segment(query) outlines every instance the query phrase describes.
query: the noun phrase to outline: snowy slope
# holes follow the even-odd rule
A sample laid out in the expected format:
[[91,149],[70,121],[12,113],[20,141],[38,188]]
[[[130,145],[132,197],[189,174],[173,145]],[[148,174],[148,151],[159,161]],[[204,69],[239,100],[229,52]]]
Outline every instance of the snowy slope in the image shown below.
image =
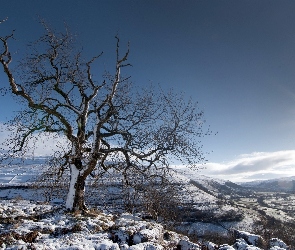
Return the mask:
[[198,172],[193,170],[182,168],[176,168],[175,170],[180,174],[188,178],[191,184],[195,185],[197,187],[210,195],[212,195],[219,198],[228,198],[237,196],[238,197],[243,196],[247,196],[251,195],[252,191],[247,188],[229,181],[218,179],[213,179],[213,178],[198,174],[200,173]]
[[[50,249],[164,249],[174,249],[179,243],[185,250],[194,245],[193,249],[199,249],[200,245],[195,245],[186,238],[179,237],[163,244],[165,230],[161,229],[161,236],[146,236],[143,243],[140,239],[145,234],[146,226],[132,231],[129,225],[117,233],[123,237],[127,235],[136,235],[135,239],[124,245],[117,241],[116,231],[112,230],[117,228],[116,221],[117,216],[121,216],[117,210],[117,215],[112,214],[111,223],[107,230],[99,231],[98,235],[90,228],[101,223],[91,218],[78,219],[66,214],[61,206],[48,208],[40,203],[45,201],[41,193],[34,191],[26,186],[44,166],[41,161],[37,164],[33,164],[27,159],[26,164],[12,165],[0,168],[0,197],[4,200],[0,212],[8,218],[13,214],[12,210],[18,211],[18,204],[24,210],[16,217],[23,216],[20,224],[27,221],[26,216],[31,213],[42,210],[49,212],[50,218],[38,216],[38,222],[30,216],[29,229],[24,223],[22,227],[18,226],[16,232],[20,238],[30,232],[34,232],[33,228],[40,228],[41,234],[36,236],[35,249],[41,249],[42,244],[50,245]],[[233,229],[246,232],[253,232],[253,224],[260,218],[259,213],[240,206],[232,202],[232,197],[243,197],[250,193],[248,189],[227,181],[214,179],[200,175],[196,172],[180,170],[171,175],[171,180],[180,187],[179,192],[189,210],[183,210],[182,218],[178,218],[180,222],[174,227],[181,232],[195,238],[202,238],[211,234],[218,234],[228,238],[229,231]],[[100,190],[93,190],[89,204],[96,209],[102,210],[108,207],[108,210],[104,210],[105,214],[112,212],[111,209],[121,204],[120,187],[116,178],[104,180],[105,186],[100,186]],[[10,220],[2,219],[5,223],[0,223],[0,232],[16,226],[7,223]],[[249,242],[240,240],[235,244],[245,248],[235,248],[239,249],[252,249]],[[16,240],[12,243],[27,246],[27,242]],[[133,225],[143,219],[132,217]],[[99,221],[108,220],[104,217],[94,216],[99,217]],[[55,200],[59,204],[63,204],[63,200]],[[70,248],[68,244],[72,244],[78,247]],[[51,229],[47,228],[46,224],[51,225]],[[100,202],[108,202],[107,206]],[[231,249],[228,245],[223,249]],[[155,239],[150,242],[149,237]],[[160,228],[155,223],[155,228]],[[79,220],[82,224],[76,224]],[[18,249],[12,247],[6,249]],[[166,244],[173,248],[168,248]],[[182,223],[183,218],[186,222]]]
[[247,188],[251,188],[252,190],[259,191],[272,192],[276,192],[295,191],[295,176],[290,176],[292,177],[287,177],[274,179],[266,180],[259,180],[250,182],[240,183],[240,185]]
[[[97,210],[92,210],[85,214],[74,214],[66,213],[63,208],[40,203],[35,203],[24,200],[13,200],[7,201],[0,201],[0,249],[7,249],[11,250],[16,249],[45,249],[49,250],[53,249],[74,250],[87,249],[96,250],[150,250],[173,249],[190,250],[213,249],[228,250],[234,249],[243,250],[259,250],[263,245],[263,240],[261,236],[241,231],[234,231],[234,235],[236,239],[233,245],[225,244],[220,245],[206,241],[198,241],[194,242],[190,241],[188,237],[165,229],[162,225],[154,222],[141,219],[140,215],[133,215],[124,213],[119,215],[108,214]],[[271,238],[269,244],[271,250],[280,249],[288,249],[287,245],[279,239]]]

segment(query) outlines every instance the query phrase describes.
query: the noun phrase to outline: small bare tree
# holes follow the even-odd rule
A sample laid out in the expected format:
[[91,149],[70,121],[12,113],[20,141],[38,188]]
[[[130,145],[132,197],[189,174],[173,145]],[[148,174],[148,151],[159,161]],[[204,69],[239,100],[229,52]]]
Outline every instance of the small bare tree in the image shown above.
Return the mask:
[[204,159],[200,138],[210,132],[203,129],[203,112],[198,110],[196,105],[189,100],[185,101],[181,96],[151,88],[141,92],[132,88],[128,77],[123,78],[120,72],[123,68],[130,65],[127,61],[129,54],[129,45],[125,53],[121,57],[119,38],[116,36],[116,55],[114,72],[105,72],[101,80],[93,78],[93,66],[102,53],[84,62],[80,51],[76,50],[76,43],[73,36],[67,31],[63,33],[57,33],[42,21],[46,33],[28,47],[29,54],[20,63],[14,72],[11,68],[12,54],[9,49],[9,41],[13,38],[13,34],[0,38],[2,46],[0,61],[8,81],[10,92],[24,102],[25,109],[15,118],[14,123],[17,129],[10,145],[10,153],[24,152],[28,141],[34,135],[41,133],[51,134],[66,138],[69,144],[69,148],[62,156],[57,174],[60,177],[66,169],[70,169],[70,178],[69,189],[65,206],[72,211],[86,210],[84,199],[85,189],[85,182],[88,177],[99,178],[103,172],[113,169],[120,172],[123,176],[127,176],[130,171],[135,171],[143,174],[154,169],[169,169],[169,158],[174,157],[193,168]]

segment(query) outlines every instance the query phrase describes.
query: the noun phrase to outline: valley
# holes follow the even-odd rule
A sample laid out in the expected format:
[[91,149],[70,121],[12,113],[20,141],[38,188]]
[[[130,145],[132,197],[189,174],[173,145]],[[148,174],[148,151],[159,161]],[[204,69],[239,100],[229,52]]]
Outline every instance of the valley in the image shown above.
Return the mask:
[[295,193],[267,192],[254,192],[251,197],[239,198],[232,200],[237,206],[249,209],[257,212],[262,215],[268,216],[280,221],[285,222],[295,223]]

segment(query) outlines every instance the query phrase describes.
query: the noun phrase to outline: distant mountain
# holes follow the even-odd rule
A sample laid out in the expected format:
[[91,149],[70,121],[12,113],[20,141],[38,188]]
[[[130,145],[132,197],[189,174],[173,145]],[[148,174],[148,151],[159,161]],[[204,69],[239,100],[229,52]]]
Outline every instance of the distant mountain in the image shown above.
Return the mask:
[[274,179],[264,180],[259,180],[250,182],[240,183],[240,185],[246,188],[250,188],[255,191],[272,192],[291,192],[295,191],[295,176],[291,176],[291,177],[278,178]]
[[235,197],[248,196],[252,194],[252,191],[246,187],[240,185],[232,182],[215,178],[208,177],[203,175],[199,175],[198,173],[194,171],[190,171],[189,169],[176,169],[177,172],[182,175],[189,179],[189,183],[208,194],[220,199],[228,198],[230,197],[234,198]]

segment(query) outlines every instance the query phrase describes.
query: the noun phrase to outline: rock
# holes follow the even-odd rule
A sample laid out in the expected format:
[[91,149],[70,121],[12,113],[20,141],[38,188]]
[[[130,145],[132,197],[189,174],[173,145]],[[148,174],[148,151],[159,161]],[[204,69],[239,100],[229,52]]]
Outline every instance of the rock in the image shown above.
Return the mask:
[[177,249],[186,250],[190,250],[192,249],[197,250],[201,250],[201,246],[199,244],[193,243],[188,240],[185,240],[183,239],[179,241],[177,247]]
[[130,246],[128,250],[160,250],[164,249],[163,246],[160,245],[155,243],[145,242],[146,243],[141,243],[134,245]]
[[275,249],[287,249],[288,247],[283,241],[277,238],[272,238],[271,240],[270,238],[269,246],[270,244],[270,249],[274,250]]
[[248,245],[246,241],[243,239],[237,239],[234,245],[233,244],[233,248],[235,248],[237,250],[259,250],[261,249],[257,247],[252,245]]
[[262,237],[258,235],[257,235],[242,231],[234,230],[234,235],[236,239],[241,239],[245,240],[247,244],[255,246],[261,247],[264,241]]
[[219,250],[237,250],[231,246],[227,244],[225,244],[221,245],[218,249]]

